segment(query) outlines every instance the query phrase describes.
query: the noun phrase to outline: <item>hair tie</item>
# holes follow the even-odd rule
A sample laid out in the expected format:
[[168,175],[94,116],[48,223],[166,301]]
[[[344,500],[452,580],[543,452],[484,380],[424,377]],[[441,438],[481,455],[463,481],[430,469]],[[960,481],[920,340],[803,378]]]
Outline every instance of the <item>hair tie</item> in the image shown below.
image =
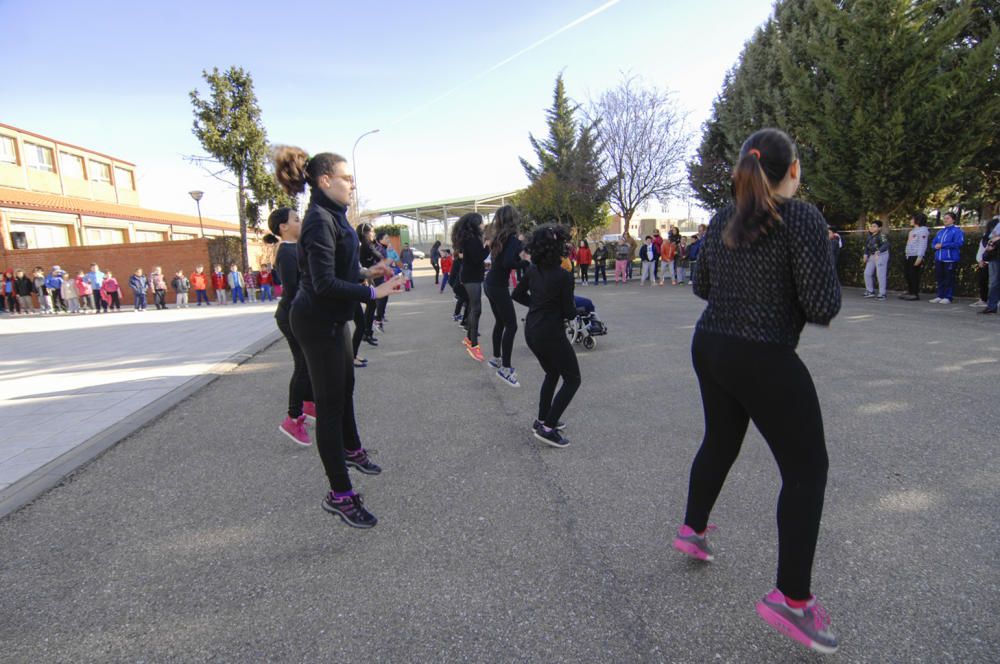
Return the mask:
[[755,156],[759,161],[761,158],[761,153],[758,149],[754,148],[748,150],[748,154]]

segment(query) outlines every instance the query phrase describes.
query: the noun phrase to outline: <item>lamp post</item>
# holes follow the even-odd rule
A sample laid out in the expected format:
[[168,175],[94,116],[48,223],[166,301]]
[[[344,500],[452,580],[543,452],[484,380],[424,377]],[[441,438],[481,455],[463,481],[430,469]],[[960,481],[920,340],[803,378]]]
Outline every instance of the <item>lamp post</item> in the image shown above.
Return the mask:
[[371,134],[378,133],[381,129],[375,129],[364,133],[357,138],[352,149],[352,165],[354,169],[355,199],[355,219],[356,223],[360,214],[360,203],[359,190],[357,185],[358,181],[358,173],[356,157],[356,149],[359,142],[366,136]]
[[200,200],[202,199],[204,192],[195,190],[196,191],[190,191],[189,194],[196,203],[198,212],[199,222],[200,227],[201,231],[201,237],[204,238],[204,230],[200,208]]

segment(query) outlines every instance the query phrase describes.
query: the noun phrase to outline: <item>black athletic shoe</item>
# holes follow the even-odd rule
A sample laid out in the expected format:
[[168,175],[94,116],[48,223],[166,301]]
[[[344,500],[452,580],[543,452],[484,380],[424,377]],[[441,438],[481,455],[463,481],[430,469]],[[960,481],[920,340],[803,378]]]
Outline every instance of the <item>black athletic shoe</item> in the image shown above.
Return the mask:
[[340,517],[343,522],[352,527],[365,529],[374,527],[377,523],[377,518],[363,507],[362,496],[357,494],[351,497],[338,499],[334,498],[333,493],[328,493],[322,504],[323,509]]
[[545,431],[545,429],[541,427],[534,430],[534,437],[544,443],[552,447],[559,448],[564,448],[569,446],[570,442],[567,438],[563,437],[558,430],[554,429],[550,431]]
[[980,314],[997,314],[998,309],[991,309],[987,308],[977,312]]
[[[540,428],[543,423],[537,419],[533,421],[532,430],[536,431]],[[556,431],[564,431],[566,427],[565,423],[561,421],[557,422]]]
[[365,335],[362,340],[373,346],[378,346],[378,342],[376,338],[372,335]]
[[350,453],[346,454],[345,463],[348,468],[352,468],[366,475],[379,475],[382,471],[381,467],[372,462],[366,451],[362,448],[358,453],[353,455]]

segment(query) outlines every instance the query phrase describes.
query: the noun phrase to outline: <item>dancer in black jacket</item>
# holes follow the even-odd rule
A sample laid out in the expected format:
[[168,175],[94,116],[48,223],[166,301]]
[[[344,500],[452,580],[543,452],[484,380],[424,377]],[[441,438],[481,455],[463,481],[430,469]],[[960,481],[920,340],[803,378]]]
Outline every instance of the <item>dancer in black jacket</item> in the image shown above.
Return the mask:
[[479,323],[482,307],[482,286],[485,270],[485,259],[490,254],[484,243],[482,227],[483,217],[477,213],[467,213],[460,218],[452,230],[452,244],[461,254],[462,261],[460,277],[468,296],[466,323],[467,336],[464,341],[468,354],[474,359],[481,362],[485,360],[479,345]]
[[520,255],[524,246],[518,238],[519,217],[513,206],[505,205],[497,210],[489,232],[490,242],[491,267],[485,278],[484,287],[495,321],[492,333],[493,356],[489,363],[496,371],[496,376],[511,387],[521,387],[516,374],[511,365],[512,350],[517,328],[517,320],[509,288],[510,273],[524,262]]
[[[526,248],[532,263],[512,294],[514,300],[529,307],[525,323],[525,336],[528,347],[534,353],[545,372],[545,378],[540,389],[538,418],[532,426],[536,438],[553,447],[564,448],[571,442],[561,435],[562,424],[560,418],[581,384],[581,374],[575,353],[565,333],[565,321],[576,316],[574,297],[574,276],[561,267],[561,261],[567,253],[567,245],[570,239],[569,231],[562,225],[546,224],[534,229]],[[555,389],[561,377],[563,383],[557,394]]]
[[302,193],[309,185],[310,201],[302,225],[298,248],[300,279],[299,288],[291,308],[290,320],[293,333],[303,349],[313,389],[317,412],[316,433],[317,445],[331,488],[321,505],[328,511],[337,515],[347,524],[359,528],[372,528],[378,521],[363,505],[361,496],[354,491],[348,473],[348,467],[373,476],[381,473],[381,468],[371,461],[361,444],[356,422],[353,399],[354,385],[354,367],[347,323],[353,319],[356,302],[368,303],[403,289],[402,278],[391,278],[376,288],[360,284],[362,277],[390,276],[380,265],[363,272],[359,262],[359,240],[345,215],[354,190],[354,180],[343,157],[330,153],[320,153],[310,158],[301,148],[283,146],[274,152],[275,171],[278,182],[290,196]]

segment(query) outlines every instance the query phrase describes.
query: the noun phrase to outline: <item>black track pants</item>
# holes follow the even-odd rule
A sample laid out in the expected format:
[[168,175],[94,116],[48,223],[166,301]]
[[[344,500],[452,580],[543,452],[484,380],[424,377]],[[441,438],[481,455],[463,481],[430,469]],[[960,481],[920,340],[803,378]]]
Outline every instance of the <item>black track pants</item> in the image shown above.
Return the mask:
[[277,325],[289,345],[293,358],[293,371],[289,386],[288,409],[288,416],[294,419],[302,415],[302,405],[304,401],[313,401],[312,388],[304,354],[300,345],[293,335],[289,321],[278,320]]
[[[550,330],[525,328],[527,345],[539,361],[545,375],[540,391],[538,417],[546,426],[555,427],[581,384],[581,376],[578,362],[574,351],[562,328]],[[556,394],[556,387],[561,377],[564,383]]]
[[492,333],[493,357],[501,357],[503,367],[510,368],[512,351],[517,329],[517,319],[509,289],[505,286],[485,286],[484,289],[489,302],[495,321]]

